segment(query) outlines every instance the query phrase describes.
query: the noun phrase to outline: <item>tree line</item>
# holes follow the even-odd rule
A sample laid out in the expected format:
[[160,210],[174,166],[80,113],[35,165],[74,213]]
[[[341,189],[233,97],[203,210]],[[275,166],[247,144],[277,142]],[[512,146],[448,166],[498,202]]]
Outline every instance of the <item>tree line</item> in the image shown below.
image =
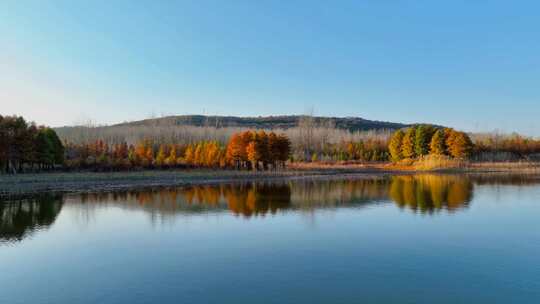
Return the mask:
[[503,135],[495,133],[491,133],[489,134],[475,134],[473,137],[475,145],[475,159],[480,160],[503,160],[526,159],[536,160],[540,159],[540,140],[522,136],[518,134]]
[[[353,131],[337,128],[332,119],[322,120],[317,120],[312,117],[307,116],[300,119],[298,126],[290,128],[258,129],[270,133],[283,134],[289,138],[291,151],[289,159],[300,162],[308,162],[313,160],[322,161],[347,161],[352,160],[371,161],[375,160],[382,161],[388,160],[387,145],[393,130],[375,130]],[[61,138],[66,142],[76,144],[92,143],[101,140],[111,146],[124,143],[135,145],[145,140],[149,140],[155,144],[176,144],[184,146],[191,144],[208,141],[218,141],[221,145],[226,146],[233,134],[252,130],[247,128],[223,126],[219,127],[211,125],[200,126],[178,125],[131,125],[97,126],[90,124],[85,126],[57,128],[56,130]],[[348,147],[349,143],[356,145],[356,153],[349,153]]]
[[66,149],[66,169],[125,170],[135,168],[168,168],[189,167],[250,169],[262,170],[283,168],[290,154],[290,141],[285,135],[262,131],[245,131],[240,133],[234,133],[226,146],[217,141],[204,141],[188,144],[157,144],[150,140],[143,140],[134,145],[129,145],[125,142],[111,146],[101,140],[87,144],[67,144]]
[[62,165],[64,160],[64,146],[54,130],[50,128],[42,126],[37,126],[33,123],[28,123],[23,117],[15,116],[0,116],[0,172],[7,173],[16,173],[26,171],[36,171],[49,170]]
[[77,137],[59,137],[54,129],[28,122],[19,116],[0,116],[0,173],[34,172],[54,169],[81,170],[128,170],[134,168],[173,168],[190,167],[252,169],[259,170],[283,168],[286,162],[337,161],[399,161],[403,159],[413,159],[427,155],[440,155],[458,159],[493,160],[535,159],[540,157],[540,141],[518,135],[473,134],[472,140],[468,134],[449,128],[442,128],[429,125],[417,125],[390,133],[385,131],[363,132],[352,132],[336,129],[330,121],[322,125],[305,118],[297,128],[279,131],[259,130],[255,131],[236,128],[197,128],[175,129],[168,133],[161,129],[151,129],[142,134],[124,131],[132,136],[112,133],[102,138],[95,139],[100,133],[87,137],[82,133]]
[[462,159],[470,157],[473,150],[474,146],[470,138],[466,133],[457,131],[450,128],[439,128],[429,125],[418,125],[402,130],[397,130],[392,136],[388,145],[388,149],[393,162],[397,162],[404,159],[413,159],[428,155],[441,155]]

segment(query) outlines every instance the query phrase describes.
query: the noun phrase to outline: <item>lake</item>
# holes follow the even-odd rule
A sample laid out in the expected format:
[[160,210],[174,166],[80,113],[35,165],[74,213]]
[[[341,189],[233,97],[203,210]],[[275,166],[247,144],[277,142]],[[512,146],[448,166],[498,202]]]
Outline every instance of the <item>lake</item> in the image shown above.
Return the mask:
[[382,177],[225,184],[212,186],[197,186],[112,193],[77,194],[50,194],[0,201],[0,303],[387,303],[540,303],[540,178],[528,176],[486,175],[408,175]]

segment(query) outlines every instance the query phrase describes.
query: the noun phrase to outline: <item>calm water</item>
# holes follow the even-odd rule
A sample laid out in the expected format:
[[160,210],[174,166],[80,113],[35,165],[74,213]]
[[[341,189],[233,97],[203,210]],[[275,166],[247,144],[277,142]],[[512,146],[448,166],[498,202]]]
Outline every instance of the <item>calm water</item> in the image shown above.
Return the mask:
[[520,177],[478,177],[421,175],[362,180],[302,181],[274,183],[252,183],[105,194],[70,195],[45,195],[24,200],[0,202],[0,303],[378,303],[540,303],[540,179]]

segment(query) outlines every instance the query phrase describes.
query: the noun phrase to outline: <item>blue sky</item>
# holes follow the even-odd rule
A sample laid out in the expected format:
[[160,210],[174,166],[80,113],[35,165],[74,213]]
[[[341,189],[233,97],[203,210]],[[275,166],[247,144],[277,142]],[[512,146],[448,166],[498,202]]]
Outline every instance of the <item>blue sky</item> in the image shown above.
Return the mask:
[[534,1],[328,1],[18,1],[3,0],[0,7],[0,114],[20,114],[38,122],[56,126],[72,124],[90,120],[100,123],[112,123],[165,114],[270,115],[307,113],[313,109],[316,115],[351,116],[399,122],[431,122],[469,131],[515,131],[540,137],[540,41],[538,37],[540,4]]

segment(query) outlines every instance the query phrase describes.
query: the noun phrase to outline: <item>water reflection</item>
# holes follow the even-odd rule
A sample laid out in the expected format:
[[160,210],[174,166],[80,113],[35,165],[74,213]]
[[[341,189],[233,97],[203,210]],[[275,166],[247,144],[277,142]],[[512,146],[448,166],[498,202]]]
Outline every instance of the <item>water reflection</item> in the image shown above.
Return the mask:
[[392,181],[390,187],[390,198],[401,208],[407,207],[415,211],[419,211],[423,213],[431,213],[442,210],[447,210],[451,212],[467,207],[473,196],[473,183],[467,178],[455,176],[417,175],[399,176],[392,177]]
[[14,201],[0,202],[0,241],[18,241],[30,235],[35,231],[52,225],[63,207],[69,206],[70,210],[81,216],[80,222],[90,222],[95,215],[95,210],[111,207],[143,211],[150,216],[152,222],[196,214],[229,212],[236,216],[244,218],[263,217],[292,211],[310,213],[320,209],[351,208],[362,208],[381,204],[394,205],[405,210],[430,215],[442,212],[453,213],[467,208],[473,199],[474,185],[495,185],[514,184],[521,185],[538,184],[540,180],[521,177],[442,175],[409,175],[385,177],[356,179],[304,180],[273,182],[253,182],[229,184],[153,189],[112,193],[97,193],[62,195],[48,195]]
[[312,211],[316,209],[346,207],[360,207],[379,202],[387,201],[389,179],[379,179],[325,180],[308,180],[289,182],[257,182],[215,185],[196,186],[115,193],[91,193],[68,197],[69,203],[78,203],[85,207],[90,209],[101,206],[112,205],[119,206],[126,209],[142,209],[156,216],[163,216],[181,214],[228,211],[235,215],[247,218],[261,216],[294,210]]
[[73,200],[92,206],[111,204],[130,209],[136,208],[161,215],[172,214],[229,211],[235,215],[246,217],[263,216],[291,210],[309,211],[342,207],[353,207],[357,208],[392,201],[401,208],[406,207],[414,211],[429,213],[440,210],[454,211],[468,206],[472,198],[473,184],[469,179],[456,176],[411,175],[386,178],[335,180],[305,180],[290,182],[252,183],[197,186],[116,193],[95,193],[76,196]]
[[12,201],[0,202],[0,242],[10,242],[19,241],[33,234],[35,231],[45,229],[52,225],[55,221],[62,208],[63,204],[61,195],[42,195],[32,198]]

